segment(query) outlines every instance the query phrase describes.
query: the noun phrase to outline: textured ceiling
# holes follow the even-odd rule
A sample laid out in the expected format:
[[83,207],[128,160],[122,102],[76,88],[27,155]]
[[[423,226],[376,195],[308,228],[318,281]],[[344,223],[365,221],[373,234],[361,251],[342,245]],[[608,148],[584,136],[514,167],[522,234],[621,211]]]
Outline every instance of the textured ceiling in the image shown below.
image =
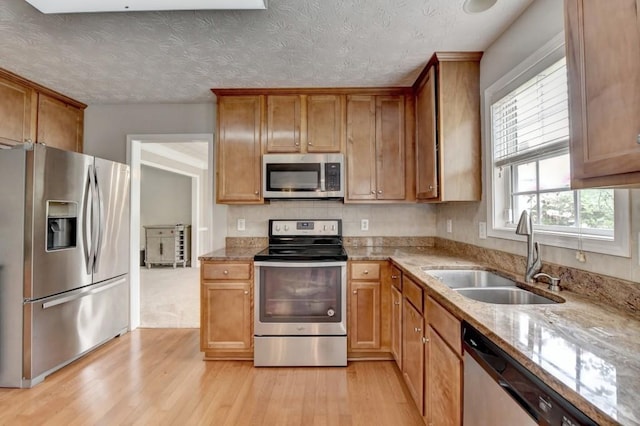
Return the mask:
[[0,0],[0,66],[88,104],[171,102],[205,102],[214,99],[209,88],[277,87],[409,86],[434,51],[461,51],[484,50],[533,0],[499,0],[493,8],[481,14],[469,15],[462,12],[462,0],[269,0],[267,11],[199,11],[143,12],[43,15],[24,0]]

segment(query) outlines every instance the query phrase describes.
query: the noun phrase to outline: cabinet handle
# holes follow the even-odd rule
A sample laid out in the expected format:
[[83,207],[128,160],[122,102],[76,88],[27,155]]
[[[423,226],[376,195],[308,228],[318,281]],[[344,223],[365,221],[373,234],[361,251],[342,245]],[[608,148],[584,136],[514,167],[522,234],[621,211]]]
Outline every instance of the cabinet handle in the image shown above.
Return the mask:
[[255,191],[254,194],[255,195],[259,195],[259,191]]
[[378,190],[378,194],[382,194],[384,192],[382,190]]
[[249,291],[245,290],[244,293],[246,295],[250,294],[249,293]]
[[391,278],[395,280],[396,279],[399,277],[396,275],[392,275]]
[[433,185],[429,185],[429,190],[433,190],[434,189]]
[[313,145],[311,141],[308,141],[308,145],[311,146]]
[[160,254],[163,255],[163,244],[161,241],[160,246]]
[[372,189],[371,194],[376,194],[376,192],[377,191],[373,190]]
[[353,294],[357,294],[357,290],[353,290]]
[[638,134],[637,137],[637,141],[636,141],[639,145],[640,143],[640,134]]
[[223,273],[224,275],[228,275],[229,271],[228,273],[228,270],[224,270]]
[[299,142],[295,142],[295,146],[299,146],[301,144]]
[[400,305],[400,302],[394,302],[395,305]]
[[423,344],[425,344],[429,342],[429,339],[425,337],[423,337],[422,340]]
[[414,331],[417,333],[421,332],[421,328],[416,327],[415,329],[414,327]]
[[368,275],[369,271],[368,273],[368,270],[367,270],[363,271],[364,276],[365,275]]

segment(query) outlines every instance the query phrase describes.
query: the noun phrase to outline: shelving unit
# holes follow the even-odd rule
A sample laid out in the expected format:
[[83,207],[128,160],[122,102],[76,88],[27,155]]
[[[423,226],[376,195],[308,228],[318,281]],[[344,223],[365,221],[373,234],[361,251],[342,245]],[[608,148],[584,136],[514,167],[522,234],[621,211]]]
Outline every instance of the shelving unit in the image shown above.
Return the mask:
[[191,225],[161,225],[145,226],[145,266],[150,269],[153,264],[171,264],[175,268],[179,263],[185,268],[190,258],[191,230]]

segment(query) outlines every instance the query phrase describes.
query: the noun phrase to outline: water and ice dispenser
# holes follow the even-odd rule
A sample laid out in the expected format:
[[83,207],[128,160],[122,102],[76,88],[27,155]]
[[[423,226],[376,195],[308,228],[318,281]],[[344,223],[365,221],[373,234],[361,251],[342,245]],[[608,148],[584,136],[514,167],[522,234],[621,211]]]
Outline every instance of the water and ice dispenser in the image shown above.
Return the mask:
[[78,208],[77,203],[68,201],[47,201],[47,240],[46,238],[47,251],[51,251],[72,248],[76,247],[77,237],[77,222]]

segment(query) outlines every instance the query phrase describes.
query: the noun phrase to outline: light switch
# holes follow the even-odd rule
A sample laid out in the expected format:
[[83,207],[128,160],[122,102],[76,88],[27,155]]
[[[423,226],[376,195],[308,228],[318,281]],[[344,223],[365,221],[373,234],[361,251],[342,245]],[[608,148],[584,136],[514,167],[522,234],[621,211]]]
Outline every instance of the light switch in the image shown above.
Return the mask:
[[486,239],[487,237],[487,226],[486,222],[479,222],[479,239]]
[[447,219],[446,222],[446,232],[448,233],[452,233],[452,221],[451,219]]
[[245,229],[245,220],[244,218],[241,218],[237,219],[237,230],[240,231],[244,231]]
[[368,219],[361,219],[361,231],[368,231],[369,229],[369,223]]

